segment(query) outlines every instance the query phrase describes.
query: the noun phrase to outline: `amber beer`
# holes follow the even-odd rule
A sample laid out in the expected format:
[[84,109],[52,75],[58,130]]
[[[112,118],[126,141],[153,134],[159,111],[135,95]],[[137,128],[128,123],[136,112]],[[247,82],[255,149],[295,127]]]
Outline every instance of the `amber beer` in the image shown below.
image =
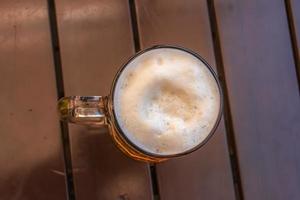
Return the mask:
[[110,132],[114,141],[122,151],[131,157],[138,160],[153,162],[158,162],[170,158],[186,154],[195,150],[204,144],[215,129],[220,119],[222,103],[221,92],[217,79],[213,71],[203,59],[192,51],[178,47],[170,46],[158,46],[142,51],[128,61],[120,70],[117,74],[113,83],[111,93],[106,97],[79,97],[81,96],[63,98],[60,102],[60,111],[63,112],[62,119],[77,123],[94,124],[108,124],[110,128]]

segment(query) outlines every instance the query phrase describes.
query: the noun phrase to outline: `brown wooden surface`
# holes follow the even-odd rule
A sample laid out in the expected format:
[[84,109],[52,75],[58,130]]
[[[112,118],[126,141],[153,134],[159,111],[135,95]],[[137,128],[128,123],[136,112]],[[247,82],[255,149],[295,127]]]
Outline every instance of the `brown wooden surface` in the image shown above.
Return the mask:
[[60,134],[59,122],[56,113],[56,104],[57,96],[55,84],[55,74],[52,59],[52,53],[48,20],[47,4],[46,1],[13,1],[8,0],[0,2],[0,87],[1,94],[0,103],[0,181],[0,200],[31,200],[35,199],[52,200],[63,200],[67,199],[65,187],[65,181]]
[[[158,181],[161,199],[167,200],[196,199],[205,199],[210,200],[217,199],[234,199],[234,191],[229,159],[229,154],[227,148],[224,122],[222,121],[214,136],[204,147],[193,153],[185,157],[172,160],[157,165]],[[171,44],[180,45],[194,50],[202,56],[215,68],[215,60],[209,20],[208,9],[205,1],[188,0],[188,1],[175,0],[152,1],[143,0],[141,1],[136,1],[137,11],[137,16],[140,33],[141,47],[143,48],[158,44]]]
[[[100,129],[71,125],[69,127],[76,200],[94,199],[99,200],[157,200],[207,199],[286,200],[300,200],[300,134],[300,101],[295,62],[299,65],[300,1],[296,0],[226,0],[203,1],[157,0],[56,0],[59,39],[62,62],[62,69],[66,95],[107,95],[114,75],[124,61],[135,52],[131,25],[129,4],[135,2],[136,6],[139,34],[141,47],[145,48],[157,44],[177,44],[193,49],[201,55],[215,68],[217,62],[220,74],[225,77],[230,113],[221,123],[217,131],[210,141],[201,149],[185,157],[158,164],[156,170],[160,197],[152,189],[151,182],[154,182],[155,172],[150,177],[149,166],[126,157],[115,147],[105,128]],[[67,199],[74,200],[72,194],[68,197],[65,178],[60,127],[56,112],[57,91],[56,80],[60,81],[59,63],[56,67],[57,73],[55,78],[48,14],[47,1],[29,0],[2,0],[0,4],[0,108],[0,200],[62,200]],[[224,120],[230,134],[232,129],[234,137],[226,141]],[[210,21],[216,32],[214,39],[210,28]],[[229,142],[232,156],[230,161],[227,144]],[[233,182],[236,186],[237,198],[234,194]],[[214,6],[208,11],[207,2]],[[133,19],[133,30],[136,25]],[[237,155],[238,160],[232,159]]]
[[253,0],[241,1],[227,0],[229,1],[215,0],[215,5],[223,58],[226,81],[228,89],[233,125],[237,146],[242,185],[245,199],[264,200],[268,199],[277,200],[282,199],[296,200],[300,198],[300,176],[299,172],[300,166],[299,145],[300,137],[299,133],[300,127],[300,101],[294,62],[284,1]]
[[[97,1],[93,0],[77,0],[75,1],[63,0],[56,2],[57,7],[58,27],[59,31],[63,73],[66,95],[107,95],[109,91],[114,75],[123,62],[134,53],[128,6],[127,1],[119,0],[101,0]],[[95,199],[104,200],[118,199],[145,200],[152,198],[151,185],[148,168],[147,164],[135,161],[129,158],[119,151],[114,145],[106,128],[101,130],[91,128],[81,127],[77,125],[70,125],[71,148],[75,186],[75,192],[77,200]]]

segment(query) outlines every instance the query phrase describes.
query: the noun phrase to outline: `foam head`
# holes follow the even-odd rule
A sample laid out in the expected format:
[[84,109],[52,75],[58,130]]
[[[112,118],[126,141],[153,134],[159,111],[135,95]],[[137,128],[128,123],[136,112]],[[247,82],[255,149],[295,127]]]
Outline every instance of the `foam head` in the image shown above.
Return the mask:
[[199,58],[188,52],[176,48],[164,47],[149,50],[139,55],[134,59],[130,61],[122,71],[115,85],[113,96],[113,103],[115,116],[120,128],[128,140],[137,147],[151,154],[158,155],[167,156],[179,154],[191,150],[200,144],[206,139],[213,129],[219,117],[221,96],[219,88],[215,78],[209,68]]

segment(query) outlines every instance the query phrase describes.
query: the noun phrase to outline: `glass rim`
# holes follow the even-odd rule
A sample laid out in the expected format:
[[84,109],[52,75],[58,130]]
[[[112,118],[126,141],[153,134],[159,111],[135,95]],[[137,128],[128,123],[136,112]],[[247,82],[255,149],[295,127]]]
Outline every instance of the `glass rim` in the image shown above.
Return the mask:
[[[161,158],[170,158],[182,156],[193,152],[205,145],[208,141],[214,134],[221,120],[223,111],[223,94],[222,90],[218,76],[214,70],[207,62],[205,59],[195,52],[187,48],[175,45],[157,45],[144,49],[138,52],[132,56],[120,67],[115,76],[112,85],[110,93],[111,107],[112,112],[111,115],[113,123],[115,127],[120,135],[126,142],[128,144],[138,151],[147,156]],[[123,71],[134,59],[143,54],[149,51],[156,49],[160,49],[162,48],[167,48],[179,50],[183,51],[192,55],[201,61],[208,69],[215,80],[216,81],[220,97],[220,102],[218,115],[216,119],[215,123],[213,127],[207,136],[198,144],[192,148],[179,153],[171,154],[159,154],[150,152],[140,147],[130,140],[122,130],[118,122],[115,111],[114,106],[114,94],[117,82]]]

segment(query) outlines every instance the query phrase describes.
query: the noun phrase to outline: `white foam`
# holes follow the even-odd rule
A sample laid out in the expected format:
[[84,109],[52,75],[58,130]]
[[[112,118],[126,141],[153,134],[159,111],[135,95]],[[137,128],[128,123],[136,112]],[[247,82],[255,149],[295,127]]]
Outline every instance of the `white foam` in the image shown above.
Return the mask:
[[145,150],[151,153],[165,155],[178,154],[193,148],[203,141],[211,131],[217,119],[220,107],[220,95],[217,84],[212,74],[202,61],[187,52],[171,48],[160,48],[151,50],[139,56],[131,62],[123,71],[117,82],[114,97],[114,107],[117,121],[127,137],[136,145]]

